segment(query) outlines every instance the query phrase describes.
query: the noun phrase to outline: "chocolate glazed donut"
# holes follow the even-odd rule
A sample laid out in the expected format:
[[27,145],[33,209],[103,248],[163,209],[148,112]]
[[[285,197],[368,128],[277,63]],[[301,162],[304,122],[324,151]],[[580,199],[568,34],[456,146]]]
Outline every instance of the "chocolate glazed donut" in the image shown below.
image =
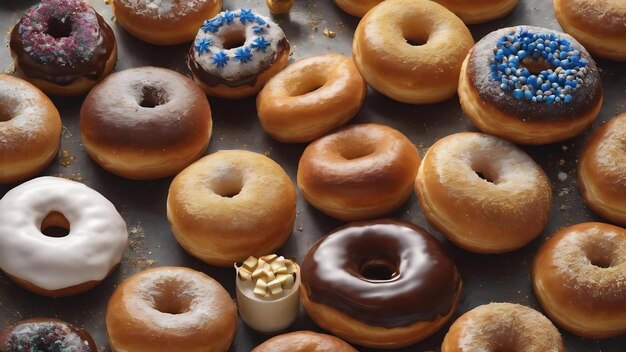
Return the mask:
[[387,348],[406,346],[421,340],[438,330],[449,318],[456,306],[462,284],[455,265],[439,243],[423,229],[410,223],[388,220],[352,223],[340,228],[315,244],[302,262],[302,291],[303,301],[309,315],[322,327],[351,342],[370,347]]

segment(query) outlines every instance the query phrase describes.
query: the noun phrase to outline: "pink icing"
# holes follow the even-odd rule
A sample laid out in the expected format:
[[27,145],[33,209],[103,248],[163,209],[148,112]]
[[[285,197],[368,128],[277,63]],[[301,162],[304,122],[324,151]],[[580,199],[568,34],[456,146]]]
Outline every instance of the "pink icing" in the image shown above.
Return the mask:
[[[100,31],[96,13],[84,0],[43,0],[40,4],[28,10],[21,20],[19,30],[25,52],[36,60],[42,63],[51,63],[71,66],[80,62],[88,61],[100,40]],[[71,30],[68,35],[56,38],[50,33],[52,21],[63,27],[66,23]]]

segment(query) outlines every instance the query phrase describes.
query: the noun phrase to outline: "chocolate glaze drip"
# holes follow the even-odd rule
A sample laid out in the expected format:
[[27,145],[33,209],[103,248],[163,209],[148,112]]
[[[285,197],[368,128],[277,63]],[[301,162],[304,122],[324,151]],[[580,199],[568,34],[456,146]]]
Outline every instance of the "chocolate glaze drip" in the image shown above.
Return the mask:
[[[190,49],[187,60],[188,66],[194,76],[201,80],[205,84],[212,87],[221,84],[225,85],[231,88],[234,88],[246,85],[252,86],[256,85],[258,75],[270,68],[273,62],[269,61],[263,63],[263,69],[255,75],[243,77],[236,80],[228,80],[211,74],[205,71],[202,67],[194,58],[194,49],[193,45]],[[286,38],[284,38],[278,42],[276,57],[282,55],[284,51],[290,52],[290,45]]]
[[25,52],[22,39],[19,33],[19,29],[22,23],[22,20],[14,27],[11,33],[10,46],[16,65],[25,76],[29,78],[45,80],[62,86],[66,86],[83,77],[93,80],[98,80],[102,75],[106,67],[107,61],[115,48],[115,37],[113,32],[106,22],[100,15],[96,13],[100,29],[101,40],[93,52],[90,60],[70,66],[62,66],[57,64],[51,63],[42,64],[38,59]]
[[[82,329],[78,329],[69,324],[57,319],[34,318],[20,322],[8,327],[0,333],[0,352],[46,351],[51,352],[66,349],[59,349],[59,343],[64,347],[73,347],[72,351],[83,352],[98,352],[95,342],[89,334],[89,333]],[[76,334],[78,338],[67,338],[67,334]]]
[[[301,278],[303,286],[310,300],[333,308],[357,320],[369,325],[390,328],[406,326],[421,321],[432,321],[450,313],[458,296],[461,283],[460,277],[452,260],[437,241],[424,230],[410,223],[388,220],[352,223],[338,229],[316,243],[306,256],[301,267]],[[368,272],[368,267],[382,267],[391,274],[389,278],[381,278]]]
[[596,64],[593,59],[580,43],[567,34],[537,27],[525,26],[524,27],[537,33],[555,33],[569,41],[580,48],[582,58],[588,61],[587,67],[588,71],[584,81],[572,95],[574,99],[571,103],[555,103],[550,105],[546,103],[534,103],[530,101],[514,99],[512,92],[501,91],[500,84],[492,78],[489,65],[489,60],[493,55],[493,51],[499,38],[512,32],[515,28],[506,28],[492,32],[479,41],[471,51],[467,71],[469,78],[482,100],[508,115],[524,121],[559,121],[573,119],[589,111],[598,104],[603,94],[602,86]]

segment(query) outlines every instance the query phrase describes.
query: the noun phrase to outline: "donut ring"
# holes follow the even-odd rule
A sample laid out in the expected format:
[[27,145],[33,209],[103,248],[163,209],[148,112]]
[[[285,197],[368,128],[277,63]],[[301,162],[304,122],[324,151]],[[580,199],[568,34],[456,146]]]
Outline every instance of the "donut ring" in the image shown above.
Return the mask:
[[504,17],[511,13],[519,3],[519,0],[472,0],[468,1],[464,0],[434,0],[444,6],[454,13],[466,24],[478,24],[491,21],[500,18]]
[[0,351],[4,351],[8,352],[15,351],[61,351],[84,352],[98,352],[97,346],[90,334],[85,330],[77,328],[61,320],[52,318],[35,318],[18,322],[0,331]]
[[[446,8],[432,1],[422,0],[387,0],[368,12],[359,23],[354,35],[353,52],[355,64],[368,84],[384,95],[401,102],[415,104],[425,104],[443,101],[452,97],[456,92],[462,62],[474,43],[471,34],[463,22]],[[423,43],[423,45],[412,45],[410,42]],[[454,38],[454,45],[450,45],[450,38]],[[420,21],[424,18],[430,21]]]
[[464,314],[453,323],[445,337],[440,352],[508,351],[541,352],[565,352],[562,339],[557,329],[545,316],[533,309],[521,305],[508,303],[492,303],[477,307]]
[[310,331],[297,331],[273,337],[251,351],[254,352],[358,352],[344,341],[336,337],[330,335],[317,333]]
[[584,200],[592,210],[605,218],[622,226],[626,225],[626,183],[623,182],[626,178],[626,157],[623,153],[626,139],[626,114],[621,114],[608,122],[594,132],[583,151],[579,160],[578,177],[578,183]]
[[377,124],[362,124],[343,127],[330,134],[311,143],[304,151],[298,165],[297,182],[303,196],[311,205],[327,215],[346,221],[367,219],[384,215],[398,208],[409,198],[420,161],[419,152],[407,137],[393,128]]
[[532,270],[532,281],[535,294],[549,317],[561,327],[577,335],[594,339],[602,339],[626,334],[626,230],[616,226],[600,223],[591,222],[578,224],[562,229],[549,238],[540,249],[533,263]]
[[[102,280],[120,263],[128,242],[126,224],[111,202],[94,190],[80,183],[56,177],[40,177],[24,183],[6,193],[0,201],[0,267],[16,284],[37,294],[52,297],[67,296],[83,292],[93,287]],[[46,236],[41,231],[51,227],[61,227],[70,231],[67,236],[58,238]]]
[[356,68],[352,59],[339,54],[325,54],[297,61],[273,77],[266,85],[257,97],[257,112],[263,129],[274,139],[287,143],[296,143],[309,142],[346,123],[356,115],[363,104],[367,91],[367,85]]
[[292,233],[296,214],[296,198],[295,189],[289,177],[279,165],[270,159],[260,154],[239,150],[224,150],[208,155],[191,165],[174,178],[170,187],[167,202],[167,216],[176,240],[187,252],[201,260],[213,265],[232,267],[234,262],[242,262],[250,256],[258,257],[274,252],[286,242]]
[[60,146],[62,125],[59,113],[50,99],[38,89],[26,81],[4,74],[0,74],[0,183],[12,183],[35,176],[49,165],[56,156]]
[[583,0],[554,0],[553,3],[555,16],[564,30],[582,43],[592,53],[603,58],[616,61],[626,61],[626,6],[623,2],[617,1]]
[[177,351],[200,352],[222,352],[227,351],[235,335],[237,324],[236,307],[228,293],[218,282],[203,273],[182,267],[160,267],[147,270],[134,275],[124,281],[118,286],[109,300],[106,315],[106,326],[110,346],[113,352],[131,351],[136,352],[156,352]]
[[404,347],[423,340],[441,328],[455,311],[462,285],[460,277],[452,260],[437,241],[424,230],[410,223],[386,220],[351,223],[336,230],[316,243],[304,258],[301,268],[301,298],[308,315],[321,327],[350,342],[367,347],[388,349]]
[[514,145],[499,138],[479,133],[463,132],[445,137],[437,142],[428,150],[420,167],[415,184],[416,191],[425,216],[431,225],[440,231],[451,241],[460,247],[476,253],[500,253],[512,251],[526,245],[539,235],[547,223],[551,204],[552,195],[549,181],[543,170],[525,153]]
[[115,37],[112,30],[101,16],[83,0],[45,0],[28,10],[11,32],[10,48],[16,69],[30,82],[49,95],[71,96],[85,93],[112,71],[117,60],[117,49]]
[[490,33],[478,42],[464,61],[458,89],[462,109],[475,126],[486,133],[507,139],[519,144],[545,144],[568,139],[582,132],[590,126],[600,111],[603,100],[603,90],[597,66],[591,57],[574,38],[566,34],[539,27],[521,26],[501,29]]
[[206,94],[225,98],[236,99],[253,95],[259,92],[270,78],[287,66],[290,52],[290,46],[281,28],[269,19],[263,16],[257,15],[250,10],[243,9],[232,12],[228,10],[206,21],[198,31],[193,45],[190,50],[187,62],[193,76],[194,81],[203,89]]
[[154,179],[175,175],[203,155],[209,144],[212,132],[212,118],[210,106],[204,94],[192,80],[172,70],[154,67],[142,67],[129,69],[114,73],[93,89],[84,100],[80,112],[80,123],[81,139],[89,156],[98,164],[107,171],[126,178],[139,180]]
[[334,3],[344,11],[353,16],[359,17],[363,17],[369,10],[385,0],[334,0]]

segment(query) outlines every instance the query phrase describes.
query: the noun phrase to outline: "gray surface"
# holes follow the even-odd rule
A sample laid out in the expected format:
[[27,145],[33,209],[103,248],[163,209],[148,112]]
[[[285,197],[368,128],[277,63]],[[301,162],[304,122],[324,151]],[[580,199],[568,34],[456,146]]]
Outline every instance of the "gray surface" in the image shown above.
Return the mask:
[[[80,141],[78,123],[78,113],[83,97],[53,99],[63,118],[64,130],[61,147],[76,159],[58,158],[43,174],[80,177],[83,182],[106,196],[118,207],[131,230],[132,244],[120,268],[93,290],[81,295],[62,299],[41,298],[19,288],[0,274],[0,327],[21,319],[38,316],[54,316],[88,328],[99,345],[107,351],[104,317],[107,300],[117,283],[132,274],[150,266],[173,265],[187,266],[204,272],[219,280],[234,298],[233,274],[231,270],[211,267],[186,254],[176,243],[167,224],[165,209],[166,194],[171,179],[143,182],[129,181],[104,172],[86,156]],[[559,228],[580,222],[600,219],[589,211],[581,201],[576,182],[575,171],[580,147],[589,136],[588,132],[570,141],[547,146],[524,148],[543,166],[551,180],[555,194],[550,221],[542,236],[524,249],[504,255],[478,255],[467,253],[443,241],[452,253],[464,281],[464,287],[458,310],[451,321],[463,313],[479,305],[494,301],[515,302],[539,309],[529,281],[529,266],[539,246],[547,236]],[[443,103],[426,106],[415,106],[398,103],[370,90],[364,106],[353,123],[374,122],[387,124],[404,132],[418,147],[422,153],[439,138],[455,132],[474,129],[462,113],[457,96]],[[342,12],[329,1],[297,0],[290,16],[276,19],[284,29],[294,49],[293,60],[329,51],[350,54],[352,35],[358,20]],[[214,133],[208,153],[223,149],[244,149],[264,153],[282,165],[294,181],[298,160],[305,145],[285,145],[271,140],[261,129],[256,117],[254,97],[238,101],[228,101],[211,98],[214,122]],[[169,67],[188,75],[184,60],[189,44],[166,48],[152,46],[133,38],[111,21],[111,8],[100,0],[91,0],[92,4],[112,25],[117,37],[120,51],[116,70],[147,65]],[[292,237],[280,252],[301,259],[316,240],[340,224],[310,207],[299,196],[296,226]],[[517,24],[529,24],[560,29],[552,13],[551,0],[523,0],[511,16],[488,24],[470,27],[475,40],[496,29]],[[605,89],[605,104],[594,128],[620,112],[626,111],[626,70],[623,64],[598,61]],[[626,352],[626,336],[603,341],[585,340],[562,331],[568,351]],[[5,0],[0,3],[0,25],[8,42],[8,32],[32,1]],[[241,321],[231,351],[249,351],[268,337],[248,329]],[[442,239],[426,222],[414,194],[403,207],[392,215],[416,223]],[[438,350],[449,324],[426,341],[403,351],[423,351]],[[253,7],[263,14],[269,13],[263,1],[226,1],[223,8]],[[297,323],[288,330],[310,329],[319,330],[302,311]],[[10,70],[12,65],[7,45],[0,48],[0,71]],[[322,32],[325,26],[338,33],[334,39],[326,38]],[[0,186],[0,197],[13,186]],[[563,182],[558,178],[561,172],[568,177]]]

